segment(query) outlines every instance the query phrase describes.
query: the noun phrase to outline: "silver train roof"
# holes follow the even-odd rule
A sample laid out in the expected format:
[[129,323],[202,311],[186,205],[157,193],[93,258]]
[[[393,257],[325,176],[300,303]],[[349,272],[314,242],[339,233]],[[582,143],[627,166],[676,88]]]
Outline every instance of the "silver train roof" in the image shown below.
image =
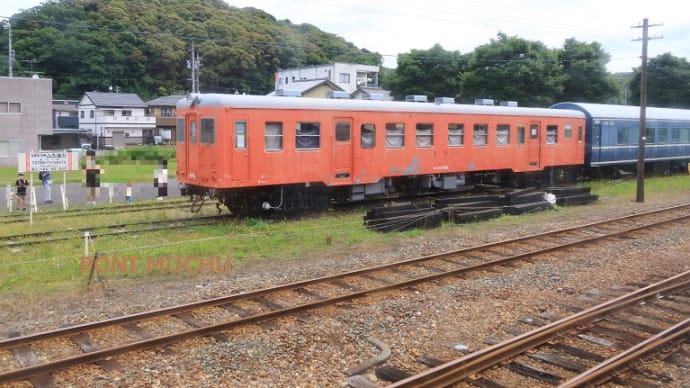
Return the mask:
[[[640,106],[632,106],[601,104],[565,102],[552,105],[551,108],[572,110],[576,109],[581,111],[591,118],[596,119],[620,119],[639,120],[640,116]],[[690,110],[667,108],[646,107],[646,120],[690,121]]]
[[265,108],[296,109],[330,110],[384,111],[389,112],[477,114],[513,115],[518,116],[536,116],[584,118],[583,112],[575,110],[498,106],[473,105],[467,104],[445,104],[410,102],[318,98],[271,96],[243,95],[227,94],[192,94],[177,102],[177,108],[204,107],[223,106],[241,108]]

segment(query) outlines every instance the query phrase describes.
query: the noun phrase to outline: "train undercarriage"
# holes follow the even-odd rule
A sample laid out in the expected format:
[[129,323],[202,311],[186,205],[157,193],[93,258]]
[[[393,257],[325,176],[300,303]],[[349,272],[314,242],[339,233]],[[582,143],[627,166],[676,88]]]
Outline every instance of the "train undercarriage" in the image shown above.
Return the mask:
[[515,173],[509,170],[455,174],[441,174],[384,178],[373,184],[340,186],[331,187],[318,183],[280,185],[235,189],[212,189],[196,186],[181,186],[181,194],[190,196],[195,204],[192,209],[198,211],[201,203],[207,200],[217,200],[219,212],[221,206],[225,206],[234,214],[242,216],[252,216],[278,213],[288,215],[311,211],[318,212],[335,205],[373,200],[411,198],[418,196],[457,191],[464,191],[478,184],[487,184],[513,188],[540,187],[573,183],[581,177],[581,168],[576,166],[550,168],[543,171],[528,173]]

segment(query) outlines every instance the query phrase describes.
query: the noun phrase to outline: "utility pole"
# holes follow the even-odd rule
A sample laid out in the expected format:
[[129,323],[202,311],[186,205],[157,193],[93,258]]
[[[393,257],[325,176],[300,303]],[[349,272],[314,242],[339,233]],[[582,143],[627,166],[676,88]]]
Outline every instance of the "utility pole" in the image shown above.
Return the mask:
[[662,37],[648,38],[648,31],[649,27],[661,26],[661,24],[649,25],[647,17],[645,18],[642,25],[634,26],[631,28],[642,28],[643,34],[642,39],[633,39],[633,41],[642,41],[642,59],[641,74],[640,97],[640,121],[638,147],[637,174],[637,189],[636,202],[644,202],[645,147],[646,137],[646,117],[647,95],[647,51],[648,41],[652,39],[657,39]]
[[195,49],[195,44],[193,39],[192,41],[192,59],[187,61],[187,68],[192,70],[191,71],[192,89],[192,93],[199,93],[199,73],[200,73],[199,69],[201,65],[199,56]]

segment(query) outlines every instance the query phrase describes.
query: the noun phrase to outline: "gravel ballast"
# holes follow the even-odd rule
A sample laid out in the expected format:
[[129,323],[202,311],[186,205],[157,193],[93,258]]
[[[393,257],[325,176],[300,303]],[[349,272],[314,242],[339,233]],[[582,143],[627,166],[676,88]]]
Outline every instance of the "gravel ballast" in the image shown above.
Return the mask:
[[[402,291],[391,292],[313,311],[304,319],[288,318],[227,332],[228,342],[219,342],[207,336],[168,347],[117,357],[123,368],[107,372],[94,365],[55,373],[58,386],[293,386],[342,386],[348,377],[346,373],[382,351],[368,339],[373,338],[391,349],[387,363],[413,373],[427,368],[414,360],[419,356],[428,356],[448,360],[485,347],[487,338],[508,339],[507,329],[531,330],[519,319],[545,313],[563,316],[567,314],[560,305],[581,303],[586,291],[648,280],[653,276],[667,276],[690,269],[687,253],[690,249],[690,226],[668,226],[639,239],[620,239],[612,243],[539,259],[495,272],[485,272],[462,279],[452,278]],[[593,204],[535,215],[518,216],[515,223],[485,223],[450,227],[410,237],[391,236],[389,244],[357,246],[309,256],[307,251],[304,258],[267,260],[235,267],[231,273],[222,275],[156,276],[141,279],[110,281],[107,288],[102,284],[45,295],[6,294],[0,301],[0,337],[5,338],[15,331],[25,334],[194,301],[455,249],[463,248],[641,212],[689,202],[690,192],[650,196],[644,203],[618,198],[602,198]],[[665,386],[688,386],[690,373],[669,363],[657,362],[656,366],[674,379]],[[370,369],[362,373],[366,378],[382,386]],[[534,385],[534,381],[511,381],[510,386]]]

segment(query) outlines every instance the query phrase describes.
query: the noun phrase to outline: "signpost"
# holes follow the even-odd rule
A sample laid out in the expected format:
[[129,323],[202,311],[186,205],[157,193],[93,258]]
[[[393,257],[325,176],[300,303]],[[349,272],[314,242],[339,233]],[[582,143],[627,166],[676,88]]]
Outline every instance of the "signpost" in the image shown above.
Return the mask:
[[18,172],[49,171],[62,171],[79,170],[79,153],[65,152],[58,152],[18,153]]
[[61,190],[63,209],[67,208],[66,187],[66,171],[79,170],[79,153],[68,152],[64,151],[57,151],[55,152],[41,152],[17,153],[18,172],[25,173],[29,172],[29,212],[30,222],[32,222],[32,214],[34,210],[38,210],[35,197],[35,191],[33,185],[33,171],[63,171],[63,182]]

